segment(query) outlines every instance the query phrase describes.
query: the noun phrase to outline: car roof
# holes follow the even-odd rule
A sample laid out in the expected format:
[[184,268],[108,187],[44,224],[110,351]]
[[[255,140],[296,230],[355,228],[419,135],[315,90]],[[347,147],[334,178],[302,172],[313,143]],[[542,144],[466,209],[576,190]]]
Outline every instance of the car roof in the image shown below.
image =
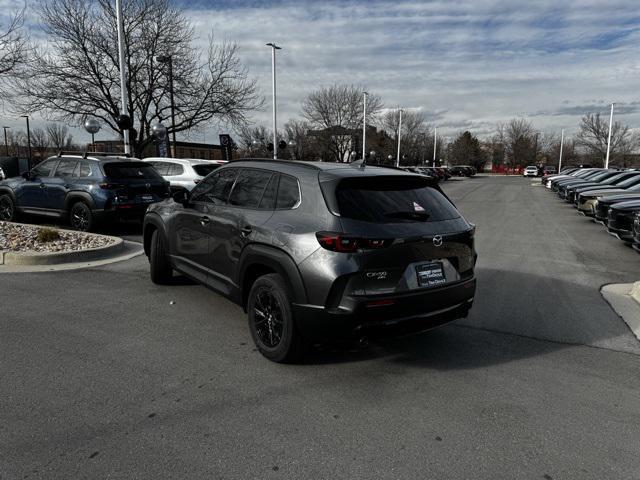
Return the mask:
[[397,167],[370,165],[366,164],[363,167],[362,162],[345,163],[329,162],[318,162],[291,160],[255,159],[240,159],[231,161],[223,167],[227,168],[230,166],[251,168],[262,167],[279,171],[283,173],[293,170],[300,172],[325,172],[330,173],[336,176],[355,176],[378,175],[392,175],[415,176],[422,177],[413,173],[407,172],[401,168]]
[[188,158],[179,158],[157,157],[148,157],[141,160],[147,162],[152,161],[156,161],[177,163],[189,165],[202,164],[206,164],[217,165],[229,163],[227,161],[219,160],[192,159]]
[[49,160],[54,159],[68,159],[83,160],[87,160],[100,163],[115,162],[137,162],[141,161],[140,159],[133,157],[113,155],[101,156],[82,155],[70,154],[64,154],[62,155],[52,156],[46,159]]

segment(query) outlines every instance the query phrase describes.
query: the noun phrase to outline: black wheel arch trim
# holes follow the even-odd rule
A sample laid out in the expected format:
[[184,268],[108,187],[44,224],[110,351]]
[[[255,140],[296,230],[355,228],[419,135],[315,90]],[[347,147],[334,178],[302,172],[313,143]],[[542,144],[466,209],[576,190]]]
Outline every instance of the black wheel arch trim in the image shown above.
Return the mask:
[[[151,235],[146,233],[149,231],[150,226],[155,227],[152,229],[160,231],[164,238],[167,242],[167,246],[169,246],[168,238],[165,224],[159,215],[152,212],[150,212],[145,215],[143,222],[143,245],[145,254],[148,256],[149,254]],[[166,252],[170,254],[172,252]]]
[[0,195],[2,195],[6,194],[10,196],[14,202],[14,206],[16,203],[16,197],[15,193],[11,188],[7,187],[0,187]]
[[83,201],[88,204],[89,208],[93,210],[95,206],[94,201],[92,197],[89,193],[80,191],[72,191],[67,194],[65,198],[65,210],[69,211],[72,205],[77,201]]
[[244,303],[249,293],[242,291],[244,284],[245,276],[249,268],[255,265],[263,265],[273,270],[282,276],[290,289],[293,303],[307,304],[307,293],[300,273],[293,259],[285,252],[274,247],[262,244],[250,244],[244,248],[239,261],[238,276],[238,285],[241,290],[242,306],[245,307]]

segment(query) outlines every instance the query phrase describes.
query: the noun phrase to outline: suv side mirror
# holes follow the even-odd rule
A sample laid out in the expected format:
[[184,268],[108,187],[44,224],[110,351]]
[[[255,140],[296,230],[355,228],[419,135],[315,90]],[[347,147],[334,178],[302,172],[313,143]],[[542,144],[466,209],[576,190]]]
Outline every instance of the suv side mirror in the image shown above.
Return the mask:
[[181,189],[181,190],[176,191],[172,197],[175,202],[178,203],[182,204],[184,207],[188,207],[190,204],[190,192],[186,190]]

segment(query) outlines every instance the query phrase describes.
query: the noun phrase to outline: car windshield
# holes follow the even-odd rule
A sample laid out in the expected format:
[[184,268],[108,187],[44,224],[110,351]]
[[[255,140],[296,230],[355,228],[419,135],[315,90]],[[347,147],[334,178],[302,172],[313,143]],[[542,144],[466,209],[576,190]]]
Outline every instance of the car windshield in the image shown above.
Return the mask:
[[336,193],[340,215],[345,218],[375,223],[385,223],[439,221],[450,219],[459,218],[459,213],[447,198],[436,189],[427,185],[423,179],[419,178],[393,177],[371,177],[369,178],[352,178],[343,180],[338,187]]
[[617,187],[624,188],[631,186],[635,186],[639,181],[640,183],[640,173],[639,175],[635,175],[628,179],[618,184]]
[[141,162],[113,162],[104,164],[104,171],[106,176],[112,179],[137,179],[158,180],[162,180],[162,178],[157,172],[152,165]]

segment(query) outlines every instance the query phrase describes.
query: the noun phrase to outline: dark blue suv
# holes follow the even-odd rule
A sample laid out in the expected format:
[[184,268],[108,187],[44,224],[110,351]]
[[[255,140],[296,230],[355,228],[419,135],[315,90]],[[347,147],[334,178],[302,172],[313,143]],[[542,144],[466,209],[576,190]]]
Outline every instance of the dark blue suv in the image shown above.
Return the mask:
[[14,221],[19,214],[32,214],[56,218],[68,219],[72,228],[85,231],[91,230],[100,220],[116,220],[120,218],[142,218],[149,204],[160,201],[170,196],[169,183],[162,178],[150,164],[127,157],[110,156],[60,155],[43,161],[30,171],[25,173],[20,177],[11,178],[0,182],[0,220]]

